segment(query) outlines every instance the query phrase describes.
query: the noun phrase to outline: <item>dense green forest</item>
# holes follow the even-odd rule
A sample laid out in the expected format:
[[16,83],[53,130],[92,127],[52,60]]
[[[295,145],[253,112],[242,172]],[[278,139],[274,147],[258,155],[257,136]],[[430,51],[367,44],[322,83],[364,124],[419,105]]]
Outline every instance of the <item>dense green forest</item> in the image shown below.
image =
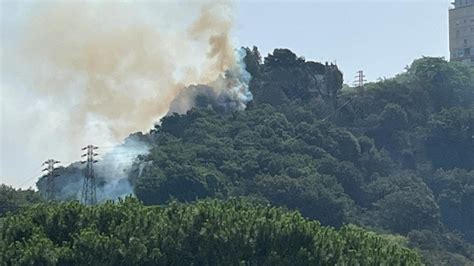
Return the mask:
[[254,98],[244,111],[228,112],[213,107],[204,97],[198,98],[198,106],[184,114],[174,114],[164,117],[154,129],[140,138],[153,148],[148,155],[138,157],[129,178],[136,197],[146,205],[164,204],[172,200],[188,202],[206,198],[228,199],[238,197],[257,204],[267,204],[299,211],[306,218],[319,221],[323,225],[348,230],[346,224],[352,224],[381,233],[396,234],[408,246],[418,250],[428,265],[473,265],[474,258],[474,70],[461,64],[428,57],[415,60],[404,72],[393,78],[381,80],[358,88],[343,87],[343,76],[336,65],[307,61],[286,49],[277,49],[263,59],[254,47],[246,50],[245,64],[252,77],[249,86]]
[[183,115],[166,116],[150,135],[154,147],[149,155],[139,159],[138,165],[144,166],[140,174],[131,175],[136,196],[146,204],[161,204],[171,199],[186,201],[209,197],[224,199],[233,196],[247,197],[255,201],[298,210],[306,217],[320,221],[324,225],[337,226],[352,223],[379,231],[400,234],[408,238],[411,245],[423,250],[426,262],[469,263],[474,259],[474,165],[474,71],[468,67],[438,58],[423,58],[416,60],[401,74],[394,78],[368,84],[362,88],[343,89],[343,77],[337,66],[307,61],[286,49],[277,49],[262,61],[258,49],[247,49],[246,66],[252,77],[250,88],[255,100],[243,112],[223,113],[204,105]]
[[225,203],[216,200],[199,202],[195,204],[180,204],[173,202],[166,207],[146,207],[133,198],[129,198],[119,204],[107,203],[94,207],[87,207],[76,202],[61,204],[46,204],[30,207],[19,215],[6,217],[1,221],[0,236],[0,261],[24,265],[178,265],[322,265],[421,265],[420,257],[416,252],[402,247],[393,241],[353,226],[344,226],[338,231],[331,228],[321,226],[318,222],[305,220],[298,212],[289,212],[275,208],[260,207],[238,200],[231,200]]
[[43,200],[39,193],[31,189],[24,190],[20,189],[15,189],[4,184],[0,184],[0,217],[5,214],[9,212],[15,213],[23,208],[35,203],[39,203],[43,201]]

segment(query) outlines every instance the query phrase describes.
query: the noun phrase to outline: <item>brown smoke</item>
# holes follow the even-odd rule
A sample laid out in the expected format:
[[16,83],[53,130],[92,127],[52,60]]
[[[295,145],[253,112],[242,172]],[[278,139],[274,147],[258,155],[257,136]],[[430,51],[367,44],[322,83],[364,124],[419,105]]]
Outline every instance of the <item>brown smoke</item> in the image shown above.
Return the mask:
[[[134,131],[148,129],[168,110],[170,102],[186,83],[206,82],[214,79],[235,62],[234,53],[229,36],[232,24],[225,12],[230,7],[225,3],[203,5],[197,18],[191,25],[168,29],[140,18],[141,14],[130,4],[109,3],[97,5],[81,3],[70,3],[41,6],[26,29],[22,53],[35,61],[40,71],[33,76],[35,86],[32,90],[41,91],[56,99],[59,105],[63,103],[63,97],[75,97],[75,101],[71,109],[71,125],[62,125],[76,128],[80,132],[85,130],[89,118],[94,117],[107,124],[115,138],[122,138]],[[201,62],[196,62],[181,51],[196,50],[204,55]],[[176,77],[177,72],[183,73],[180,77]]]
[[214,76],[221,73],[235,64],[234,48],[231,43],[229,36],[229,33],[232,27],[232,21],[223,17],[221,17],[227,13],[221,13],[220,17],[216,17],[218,6],[213,6],[209,4],[203,7],[199,17],[190,28],[189,32],[192,37],[197,40],[207,39],[211,49],[209,50],[208,55],[209,58],[214,59],[213,63],[208,71],[213,72]]

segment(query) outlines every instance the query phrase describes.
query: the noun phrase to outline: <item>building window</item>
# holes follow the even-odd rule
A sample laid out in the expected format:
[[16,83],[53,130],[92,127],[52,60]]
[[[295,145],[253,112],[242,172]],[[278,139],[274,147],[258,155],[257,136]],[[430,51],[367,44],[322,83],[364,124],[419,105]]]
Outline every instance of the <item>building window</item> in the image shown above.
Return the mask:
[[458,49],[460,50],[455,50],[453,53],[453,58],[460,58],[464,57],[464,51],[465,53],[464,49]]

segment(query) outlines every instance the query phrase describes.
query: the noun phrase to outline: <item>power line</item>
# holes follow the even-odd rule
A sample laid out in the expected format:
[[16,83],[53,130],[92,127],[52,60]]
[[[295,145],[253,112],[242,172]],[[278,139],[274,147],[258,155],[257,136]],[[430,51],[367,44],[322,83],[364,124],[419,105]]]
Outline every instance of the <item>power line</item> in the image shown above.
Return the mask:
[[347,101],[335,110],[330,114],[323,119],[321,120],[324,121],[325,121],[333,115],[335,114],[344,107],[351,102],[353,98],[349,98],[349,100]]
[[21,183],[17,183],[16,187],[20,188],[22,187],[29,182],[34,179],[41,175],[41,173],[39,174],[34,174],[42,170],[42,166],[40,167],[38,167],[32,171],[27,175],[26,174],[24,178],[20,178],[21,182],[20,180]]

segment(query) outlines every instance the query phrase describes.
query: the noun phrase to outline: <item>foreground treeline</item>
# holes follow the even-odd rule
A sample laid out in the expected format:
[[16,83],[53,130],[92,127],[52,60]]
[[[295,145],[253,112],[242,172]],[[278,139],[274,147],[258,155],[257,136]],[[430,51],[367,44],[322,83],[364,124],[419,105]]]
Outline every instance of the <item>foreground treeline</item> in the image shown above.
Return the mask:
[[239,200],[231,200],[224,202],[213,200],[187,204],[172,203],[165,207],[146,207],[133,198],[129,198],[117,204],[107,203],[94,207],[86,207],[76,202],[35,205],[14,215],[9,215],[0,220],[0,260],[8,264],[37,265],[73,264],[88,265],[347,265],[420,265],[420,259],[417,253],[365,230],[351,226],[345,226],[338,230],[321,226],[318,222],[306,220],[298,212],[289,212],[276,208],[262,207]]

